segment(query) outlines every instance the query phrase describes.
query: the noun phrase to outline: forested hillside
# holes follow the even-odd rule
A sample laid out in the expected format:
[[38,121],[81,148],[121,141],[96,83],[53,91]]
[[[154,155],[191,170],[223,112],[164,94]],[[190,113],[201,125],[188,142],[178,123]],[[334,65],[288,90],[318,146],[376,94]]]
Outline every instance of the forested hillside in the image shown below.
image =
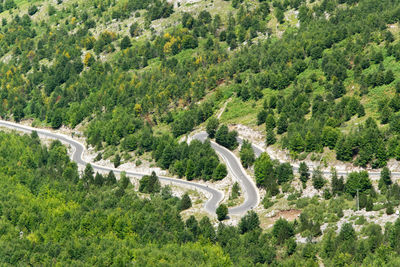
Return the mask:
[[398,23],[400,16],[400,3],[390,0],[258,1],[170,2],[157,0],[141,1],[59,1],[55,3],[44,1],[31,2],[7,0],[0,5],[3,9],[0,42],[1,96],[0,115],[19,121],[26,118],[34,118],[38,124],[44,123],[56,128],[64,125],[75,127],[84,121],[88,143],[99,149],[109,146],[120,146],[121,153],[137,150],[138,154],[154,150],[158,145],[157,136],[170,132],[175,137],[188,133],[211,117],[225,100],[233,98],[222,118],[225,123],[239,122],[264,131],[268,145],[278,142],[280,148],[289,149],[294,157],[305,158],[310,152],[317,153],[335,151],[337,160],[350,161],[360,166],[384,167],[390,158],[400,159],[399,130],[400,86],[398,74],[400,54]]
[[[224,198],[216,210],[216,218],[189,209],[192,205],[190,194],[162,186],[155,172],[145,176],[134,186],[126,174],[96,173],[89,163],[80,174],[77,164],[69,159],[67,148],[57,141],[44,146],[35,132],[30,135],[0,132],[0,265],[46,265],[232,266],[270,265],[275,266],[400,266],[400,220],[396,211],[400,203],[400,187],[391,170],[400,158],[400,0],[85,0],[0,0],[0,118],[17,122],[29,122],[34,126],[65,130],[77,135],[83,133],[88,150],[95,150],[94,161],[110,160],[116,169],[123,163],[145,164],[167,170],[166,175],[197,181],[204,188],[217,186]],[[220,156],[214,151],[212,141],[192,140],[192,132],[204,130],[212,140],[237,154],[244,168],[244,176],[253,176],[257,207],[249,205],[249,212],[236,217],[228,212],[248,198],[240,179],[235,180]],[[278,153],[283,150],[299,161],[298,171],[288,162],[280,162],[264,152],[257,158],[250,139],[238,143],[236,125],[260,135],[267,148]],[[339,161],[348,163],[345,173],[318,168],[334,165]],[[356,167],[381,169],[373,175]]]
[[[278,266],[313,266],[322,260],[328,267],[346,264],[383,265],[398,266],[400,220],[386,226],[384,235],[379,225],[369,224],[362,234],[357,234],[351,224],[344,224],[338,233],[331,231],[325,235],[321,244],[297,244],[293,238],[296,233],[309,229],[314,230],[313,221],[304,214],[300,222],[290,223],[283,219],[277,220],[271,229],[263,233],[260,227],[260,220],[256,213],[250,212],[241,219],[237,227],[220,224],[215,228],[207,216],[198,221],[193,215],[184,222],[179,214],[185,197],[181,199],[172,196],[169,187],[163,187],[160,192],[145,195],[136,192],[126,177],[117,182],[111,173],[100,179],[100,174],[93,175],[90,166],[79,176],[76,164],[70,161],[65,147],[55,140],[49,147],[42,145],[36,134],[22,136],[0,132],[0,139],[0,235],[0,263],[7,266],[24,265],[53,265],[122,266],[134,264],[142,266],[232,266],[249,266],[257,264],[270,264]],[[140,188],[141,192],[146,188],[142,182]]]

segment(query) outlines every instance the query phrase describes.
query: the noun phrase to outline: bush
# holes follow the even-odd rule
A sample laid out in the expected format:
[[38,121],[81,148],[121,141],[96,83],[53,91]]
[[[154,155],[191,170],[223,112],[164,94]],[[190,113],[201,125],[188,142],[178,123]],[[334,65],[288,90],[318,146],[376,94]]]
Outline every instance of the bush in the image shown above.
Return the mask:
[[262,203],[265,209],[267,209],[271,207],[275,204],[275,202],[270,200],[270,198],[267,194],[262,201]]
[[224,204],[220,204],[216,211],[216,212],[218,220],[221,221],[225,219],[228,213],[228,207]]

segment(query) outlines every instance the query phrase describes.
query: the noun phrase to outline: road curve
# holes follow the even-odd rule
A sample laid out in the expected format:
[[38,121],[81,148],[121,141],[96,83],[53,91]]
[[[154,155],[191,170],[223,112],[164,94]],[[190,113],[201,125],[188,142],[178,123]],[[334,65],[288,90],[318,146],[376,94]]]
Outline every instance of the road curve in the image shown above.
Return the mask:
[[[38,133],[39,137],[43,137],[52,139],[56,139],[62,142],[62,143],[70,145],[73,149],[73,152],[71,158],[79,165],[85,166],[88,162],[82,158],[85,147],[83,144],[65,135],[61,134],[57,134],[47,130],[35,128],[11,122],[0,120],[0,126],[18,131],[28,133],[35,131]],[[192,187],[201,191],[206,192],[206,194],[210,196],[207,202],[205,203],[204,208],[210,214],[214,215],[217,207],[222,200],[224,195],[221,191],[211,188],[207,186],[196,183],[178,179],[167,177],[159,176],[159,181],[167,183],[172,183],[178,185],[182,185],[188,187]],[[112,171],[117,174],[119,174],[123,171],[117,169],[101,166],[90,162],[90,163],[95,171],[106,172]],[[140,178],[148,174],[126,171],[125,171],[128,176],[132,176]]]
[[[229,150],[222,146],[221,146],[214,142],[210,142],[212,147],[224,160],[228,166],[228,170],[231,174],[239,183],[245,195],[245,201],[240,205],[229,209],[229,214],[242,214],[250,210],[258,205],[259,201],[259,196],[257,188],[255,184],[251,178],[247,175],[241,164],[235,155]],[[207,139],[208,135],[206,132],[201,132],[194,135],[193,138],[199,140],[203,142]]]

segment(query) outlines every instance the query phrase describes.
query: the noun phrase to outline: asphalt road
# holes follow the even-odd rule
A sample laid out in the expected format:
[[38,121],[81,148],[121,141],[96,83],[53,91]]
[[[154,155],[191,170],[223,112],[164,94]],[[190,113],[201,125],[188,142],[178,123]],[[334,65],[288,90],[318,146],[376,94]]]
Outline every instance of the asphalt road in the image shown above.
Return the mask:
[[[65,135],[53,133],[49,131],[35,128],[14,123],[2,120],[0,120],[0,126],[19,131],[27,133],[31,133],[32,131],[36,131],[40,137],[60,140],[62,143],[70,145],[73,149],[72,160],[76,162],[77,164],[85,166],[88,162],[83,159],[82,156],[85,149],[85,146],[81,143]],[[223,193],[215,189],[211,188],[207,186],[196,183],[183,180],[160,176],[158,177],[161,182],[176,184],[177,185],[181,185],[206,192],[209,197],[208,201],[204,204],[204,209],[211,214],[215,214],[216,209],[223,198]],[[102,172],[107,172],[112,171],[116,174],[120,174],[122,171],[114,168],[110,168],[90,163],[95,171]],[[149,174],[133,172],[126,171],[126,175],[140,178]]]
[[[222,146],[221,146],[214,142],[210,142],[212,147],[224,160],[228,168],[228,170],[235,180],[237,180],[241,186],[241,190],[245,198],[244,202],[240,205],[235,207],[229,208],[229,214],[243,214],[250,210],[258,205],[259,201],[259,197],[257,188],[255,184],[252,180],[246,173],[241,164],[235,155],[229,150]],[[194,135],[193,138],[204,142],[208,136],[206,132],[201,132]]]

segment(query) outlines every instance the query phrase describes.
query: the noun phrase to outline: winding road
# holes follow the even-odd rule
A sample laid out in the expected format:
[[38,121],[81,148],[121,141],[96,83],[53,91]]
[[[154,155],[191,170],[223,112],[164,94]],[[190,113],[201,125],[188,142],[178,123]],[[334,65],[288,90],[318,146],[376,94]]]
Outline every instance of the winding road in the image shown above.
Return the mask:
[[[229,214],[242,214],[258,205],[259,198],[257,189],[255,185],[247,175],[236,156],[229,150],[213,142],[211,142],[212,147],[217,151],[226,162],[230,173],[239,181],[242,186],[242,190],[245,194],[245,200],[243,204],[229,209]],[[45,138],[56,139],[65,144],[70,145],[73,150],[71,158],[79,165],[84,166],[89,163],[90,163],[95,171],[106,172],[112,171],[117,174],[121,174],[122,170],[98,165],[97,164],[85,161],[82,156],[85,150],[85,146],[79,142],[66,135],[56,133],[46,130],[27,126],[7,121],[0,120],[0,127],[4,127],[21,132],[30,133],[35,130],[41,138]],[[208,212],[214,215],[217,207],[224,197],[224,194],[220,191],[198,183],[167,177],[159,176],[160,181],[166,183],[171,183],[187,187],[191,187],[202,191],[210,196],[203,208]],[[127,171],[125,171],[128,176],[141,177],[149,174]],[[194,138],[203,141],[207,138],[207,134],[203,132],[194,136]]]
[[[223,147],[214,142],[210,142],[212,147],[223,159],[228,167],[228,171],[236,181],[238,181],[244,194],[244,202],[238,206],[229,208],[229,214],[241,215],[255,207],[259,204],[259,195],[258,190],[253,180],[247,174],[243,168],[238,158],[229,150]],[[48,130],[36,128],[2,120],[0,120],[0,127],[3,127],[22,132],[29,133],[36,131],[40,137],[45,138],[56,139],[70,146],[73,150],[71,158],[79,165],[84,166],[90,163],[95,171],[104,172],[114,171],[117,175],[124,171],[118,169],[103,166],[83,160],[83,154],[85,150],[85,146],[81,143],[66,135],[52,132]],[[194,182],[162,176],[159,176],[160,181],[166,183],[170,183],[195,189],[200,190],[205,193],[208,198],[204,206],[205,211],[213,215],[215,214],[216,209],[224,197],[224,193],[211,187]],[[206,132],[201,132],[194,135],[193,138],[204,142],[208,136]],[[142,173],[129,171],[125,171],[126,175],[140,178],[149,173]],[[255,153],[257,158],[265,151],[260,147],[253,144],[252,147]],[[370,176],[379,177],[381,172],[375,171],[368,171]],[[347,176],[349,172],[343,171],[337,171],[338,175],[343,176]],[[392,176],[400,177],[400,172],[392,172]],[[292,165],[294,171],[298,172],[298,165]],[[329,175],[331,171],[323,170],[323,174]],[[243,142],[243,138],[238,138],[239,143]],[[312,172],[312,167],[309,171]]]
[[[224,147],[214,142],[210,142],[212,147],[224,160],[228,166],[228,170],[235,180],[237,180],[241,186],[242,191],[245,195],[245,201],[240,205],[229,209],[229,214],[242,214],[253,208],[257,206],[259,202],[259,197],[258,190],[255,184],[251,178],[246,173],[238,159],[231,151]],[[193,138],[204,142],[208,136],[206,132],[201,132],[194,135]]]

